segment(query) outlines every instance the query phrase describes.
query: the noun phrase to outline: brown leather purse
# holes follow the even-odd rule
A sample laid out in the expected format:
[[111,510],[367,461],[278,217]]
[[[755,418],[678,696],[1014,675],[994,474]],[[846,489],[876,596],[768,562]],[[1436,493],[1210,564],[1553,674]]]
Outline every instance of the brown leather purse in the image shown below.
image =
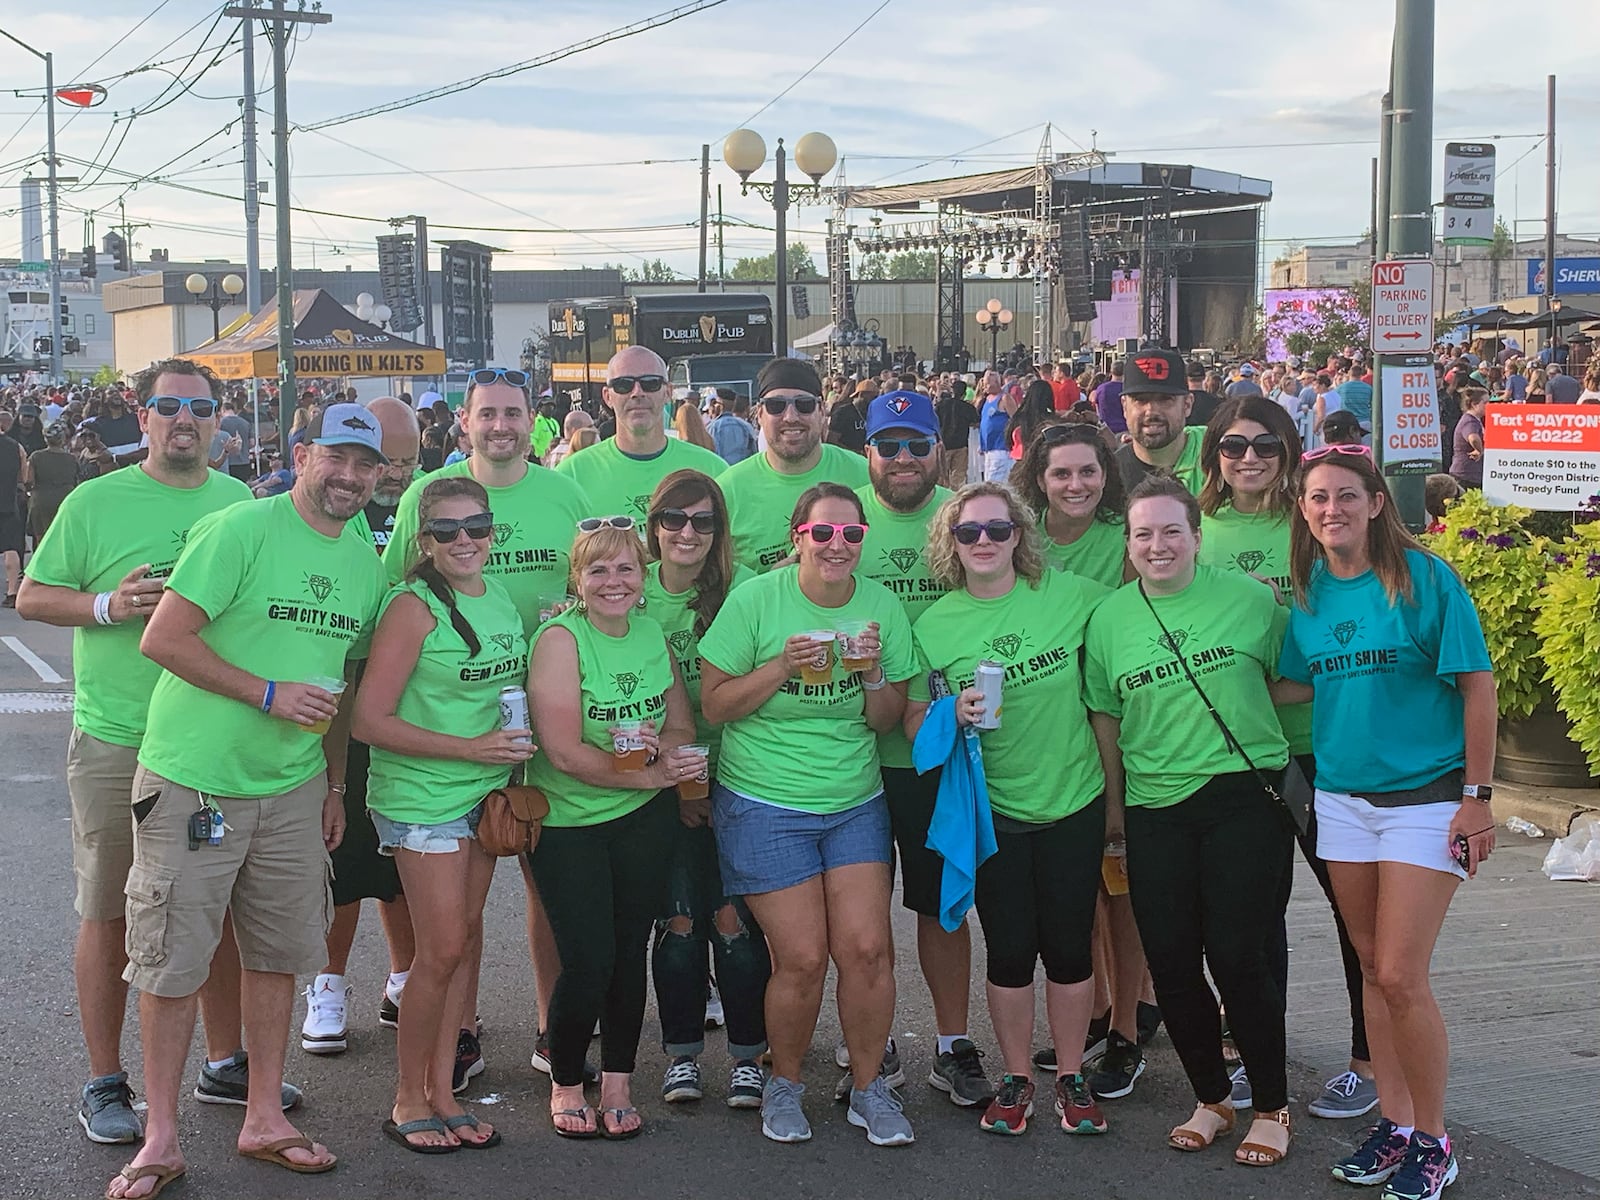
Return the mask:
[[543,822],[550,810],[548,799],[539,788],[522,785],[509,785],[487,793],[477,831],[477,839],[485,851],[495,857],[508,857],[532,852],[538,842]]

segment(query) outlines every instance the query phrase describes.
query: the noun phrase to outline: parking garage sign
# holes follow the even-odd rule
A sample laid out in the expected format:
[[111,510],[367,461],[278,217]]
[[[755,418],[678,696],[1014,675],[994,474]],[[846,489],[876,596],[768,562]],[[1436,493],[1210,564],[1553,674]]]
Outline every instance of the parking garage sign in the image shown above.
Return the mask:
[[1373,267],[1371,341],[1373,351],[1378,354],[1414,354],[1431,349],[1434,335],[1434,270],[1430,260],[1395,260],[1376,262]]

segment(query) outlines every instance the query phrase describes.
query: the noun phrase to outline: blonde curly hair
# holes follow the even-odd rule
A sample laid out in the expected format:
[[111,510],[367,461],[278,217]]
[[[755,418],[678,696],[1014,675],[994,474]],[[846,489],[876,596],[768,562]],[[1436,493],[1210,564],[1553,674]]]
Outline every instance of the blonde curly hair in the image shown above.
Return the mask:
[[930,522],[927,558],[931,573],[953,590],[966,587],[966,573],[959,556],[953,526],[959,522],[962,510],[969,501],[983,497],[996,497],[1006,502],[1008,518],[1016,527],[1011,543],[1013,569],[1036,588],[1046,569],[1036,513],[1007,485],[984,481],[967,484],[941,505]]

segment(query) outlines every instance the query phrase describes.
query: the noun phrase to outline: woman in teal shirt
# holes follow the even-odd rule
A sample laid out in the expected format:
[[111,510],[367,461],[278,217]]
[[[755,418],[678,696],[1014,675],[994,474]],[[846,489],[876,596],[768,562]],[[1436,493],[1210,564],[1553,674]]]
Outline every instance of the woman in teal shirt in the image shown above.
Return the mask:
[[1032,440],[1011,479],[1020,497],[1038,516],[1045,562],[1054,569],[1071,571],[1113,590],[1132,576],[1126,557],[1123,514],[1125,503],[1123,480],[1099,424],[1056,420],[1044,425]]
[[500,729],[498,690],[526,678],[527,652],[520,615],[501,584],[482,575],[492,538],[493,519],[483,487],[466,476],[432,482],[420,494],[416,563],[385,600],[353,711],[353,735],[372,747],[367,798],[382,853],[393,856],[409,900],[417,941],[397,1030],[398,1087],[391,1117],[383,1126],[385,1135],[416,1152],[433,1153],[497,1144],[500,1134],[459,1107],[451,1093],[458,1029],[469,1027],[466,1001],[477,977],[482,944],[482,913],[495,862],[474,839],[486,793],[507,783],[513,766],[534,754],[528,731]]

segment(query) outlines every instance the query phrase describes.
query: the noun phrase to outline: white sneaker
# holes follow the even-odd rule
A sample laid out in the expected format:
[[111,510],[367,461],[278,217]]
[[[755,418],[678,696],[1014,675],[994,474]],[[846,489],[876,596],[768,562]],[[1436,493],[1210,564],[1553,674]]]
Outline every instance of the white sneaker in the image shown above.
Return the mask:
[[304,1051],[315,1054],[336,1054],[347,1050],[347,1005],[353,990],[341,975],[319,974],[304,992],[307,1003],[307,1012],[302,1027],[301,1045]]
[[715,984],[708,984],[708,996],[704,1023],[707,1030],[726,1026],[726,1020],[723,1003]]

